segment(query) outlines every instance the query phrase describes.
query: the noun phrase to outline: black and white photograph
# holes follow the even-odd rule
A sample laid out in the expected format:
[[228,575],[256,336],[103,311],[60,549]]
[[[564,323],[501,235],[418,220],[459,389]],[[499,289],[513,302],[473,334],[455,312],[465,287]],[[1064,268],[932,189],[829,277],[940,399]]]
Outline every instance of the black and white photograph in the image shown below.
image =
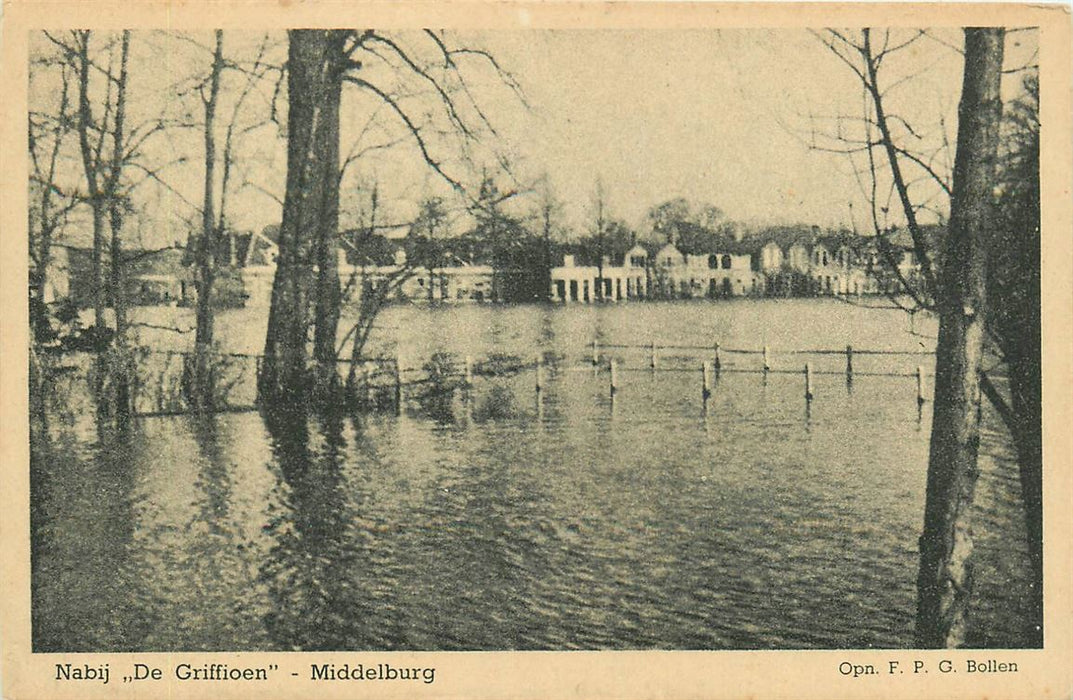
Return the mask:
[[[1044,649],[1044,410],[1041,250],[1041,38],[1038,24],[705,27],[497,27],[240,25],[204,19],[202,28],[40,25],[26,35],[25,170],[6,174],[25,188],[26,256],[22,305],[27,354],[29,650],[54,658],[57,685],[102,673],[72,654],[285,652],[979,650],[953,670],[1001,675],[1020,671],[1008,651]],[[367,677],[424,687],[437,671],[386,657]],[[917,673],[910,662],[857,666],[849,655],[830,663],[832,676]],[[224,665],[180,664],[178,680],[228,680],[243,672],[230,655]],[[358,672],[311,656],[293,669],[315,681]]]

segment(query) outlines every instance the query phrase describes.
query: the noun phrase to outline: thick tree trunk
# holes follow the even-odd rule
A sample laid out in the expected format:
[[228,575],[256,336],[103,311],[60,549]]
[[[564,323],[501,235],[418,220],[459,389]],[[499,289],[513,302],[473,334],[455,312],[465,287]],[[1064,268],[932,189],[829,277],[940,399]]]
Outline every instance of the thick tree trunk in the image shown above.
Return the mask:
[[1001,178],[1004,186],[997,213],[1004,225],[997,230],[990,252],[990,288],[993,330],[1006,365],[1009,387],[1008,412],[1001,396],[996,403],[1016,446],[1025,516],[1028,551],[1033,574],[1030,593],[1032,606],[1031,618],[1027,623],[1032,646],[1042,646],[1043,603],[1042,500],[1042,408],[1040,302],[1040,216],[1038,83],[1025,81],[1025,94],[1012,105],[1011,117],[1006,123],[1014,127],[1008,135],[1014,148],[1004,156],[1006,169]]
[[[313,292],[313,262],[322,262],[321,279],[336,270],[333,246],[331,263],[327,262],[323,245],[319,244],[324,230],[335,225],[329,210],[337,209],[338,199],[337,180],[338,160],[324,144],[334,134],[337,151],[339,82],[341,78],[342,43],[337,31],[311,30],[291,30],[289,34],[288,83],[289,96],[287,176],[276,273],[273,286],[263,365],[259,383],[261,398],[267,401],[304,401],[310,381],[307,342],[311,296]],[[322,324],[321,351],[328,325]],[[324,287],[317,285],[317,293],[324,293]]]
[[916,646],[927,648],[956,647],[965,643],[968,604],[973,586],[971,513],[976,479],[979,441],[980,369],[986,318],[986,244],[996,172],[1002,105],[999,91],[1003,54],[1004,29],[998,28],[970,28],[965,30],[965,65],[954,176],[950,228],[942,269],[943,280],[937,301],[940,323],[937,351],[933,421],[928,470],[924,528],[920,541]]
[[1022,498],[1024,506],[1029,556],[1033,574],[1031,596],[1032,618],[1029,622],[1034,646],[1043,646],[1043,546],[1042,485],[1042,387],[1037,325],[1034,329],[1026,329],[1025,333],[1036,333],[1035,354],[1031,353],[1032,342],[1026,342],[1030,347],[1024,356],[1007,357],[1014,424],[1012,433],[1017,451]]
[[325,179],[318,226],[316,230],[317,264],[318,269],[315,306],[314,357],[317,363],[320,386],[332,386],[337,381],[336,368],[336,343],[340,313],[341,293],[338,268],[339,172],[340,168],[339,139],[340,108],[343,66],[342,43],[338,30],[328,37],[327,54],[324,59],[322,117],[316,136],[322,175]]

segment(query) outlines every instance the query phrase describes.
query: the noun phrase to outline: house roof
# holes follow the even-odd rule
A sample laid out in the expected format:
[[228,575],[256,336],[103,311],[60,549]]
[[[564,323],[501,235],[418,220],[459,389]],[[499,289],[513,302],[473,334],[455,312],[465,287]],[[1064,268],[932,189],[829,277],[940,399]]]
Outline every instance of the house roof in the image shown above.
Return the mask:
[[680,257],[684,255],[675,244],[671,243],[666,243],[658,249],[655,255],[659,257],[669,254],[672,254]]
[[[891,246],[909,250],[914,248],[913,238],[909,230],[905,228],[898,227],[884,234],[881,239]],[[927,245],[931,250],[936,250],[944,238],[947,230],[945,226],[936,224],[928,224],[920,227]]]
[[822,244],[830,251],[834,251],[844,246],[853,247],[857,244],[856,236],[849,232],[843,231],[839,232],[829,232],[822,235],[817,238],[816,243]]
[[757,255],[763,247],[769,243],[773,242],[785,251],[795,244],[811,245],[818,232],[808,225],[798,224],[800,225],[779,225],[765,227],[748,235],[742,242],[748,251]]

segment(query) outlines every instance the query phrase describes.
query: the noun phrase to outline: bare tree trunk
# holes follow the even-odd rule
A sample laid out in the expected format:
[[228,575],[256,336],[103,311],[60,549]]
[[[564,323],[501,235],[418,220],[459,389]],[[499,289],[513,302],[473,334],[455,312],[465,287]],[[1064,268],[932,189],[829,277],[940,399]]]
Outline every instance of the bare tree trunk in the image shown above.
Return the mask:
[[96,127],[90,100],[90,77],[91,63],[89,52],[91,33],[87,30],[78,33],[77,55],[78,84],[78,116],[77,125],[81,157],[87,182],[87,188],[92,211],[93,245],[91,260],[91,279],[95,326],[99,329],[105,328],[105,289],[102,259],[106,210],[107,205],[100,187],[94,150],[90,140],[90,131]]
[[341,301],[341,292],[338,268],[339,175],[340,168],[339,131],[343,65],[343,38],[337,30],[329,36],[322,77],[323,117],[316,138],[322,176],[325,180],[323,196],[320,206],[319,225],[316,230],[317,262],[318,269],[315,310],[314,354],[322,387],[332,386],[337,382],[336,365],[336,344]]
[[221,75],[223,68],[223,31],[218,29],[215,33],[215,44],[208,82],[207,96],[202,86],[202,98],[205,114],[204,130],[205,164],[201,233],[193,242],[195,259],[196,317],[195,349],[188,388],[188,398],[198,408],[212,407],[214,391],[212,375],[211,351],[214,338],[214,291],[220,230],[217,225],[215,207],[215,180],[217,148],[215,135],[217,110]]
[[218,239],[215,210],[215,176],[216,152],[215,125],[221,74],[223,67],[223,30],[215,30],[215,46],[208,88],[208,95],[203,97],[205,113],[204,134],[205,158],[205,172],[202,214],[202,232],[195,251],[197,270],[196,346],[199,354],[207,351],[214,339],[213,297]]
[[[64,136],[68,131],[71,118],[69,111],[70,79],[65,65],[61,69],[62,92],[57,115],[60,123],[53,129],[53,138],[46,167],[42,173],[36,155],[36,138],[32,121],[29,130],[29,142],[35,176],[40,180],[41,192],[38,208],[38,234],[35,252],[31,243],[31,253],[36,259],[36,264],[29,277],[36,295],[36,303],[31,305],[30,312],[31,327],[37,340],[49,340],[52,334],[46,300],[46,289],[49,279],[48,269],[52,259],[52,243],[54,234],[61,225],[60,216],[54,209],[54,188],[56,184],[57,166]],[[32,237],[32,216],[30,227]]]
[[124,161],[126,102],[130,30],[123,30],[121,41],[120,72],[116,87],[117,91],[115,121],[113,127],[113,148],[108,183],[109,222],[111,231],[111,280],[116,336],[117,342],[122,342],[126,327],[125,273],[122,249],[122,232],[124,217],[123,207],[125,203],[121,199],[119,192]]
[[[288,83],[289,96],[287,176],[276,273],[273,286],[263,365],[258,387],[263,399],[301,402],[305,397],[309,382],[307,338],[311,295],[313,291],[312,262],[321,262],[320,281],[333,272],[336,276],[335,287],[338,294],[338,283],[333,244],[329,264],[325,256],[324,231],[335,226],[330,211],[337,208],[338,160],[324,144],[334,136],[337,153],[340,65],[342,40],[335,31],[313,30],[291,30],[289,34]],[[323,356],[330,318],[319,326],[318,359]],[[325,288],[318,285],[318,298],[325,294]],[[334,337],[332,333],[331,344],[334,357]]]
[[596,222],[597,262],[597,275],[594,301],[604,301],[604,263],[605,225],[605,194],[602,181],[597,181],[595,193]]
[[1033,571],[1032,584],[1032,635],[1036,646],[1043,646],[1043,535],[1042,492],[1042,389],[1040,359],[1039,354],[1028,358],[1012,358],[1007,360],[1014,414],[1017,427],[1013,432],[1018,455],[1020,482],[1025,513],[1029,556]]
[[542,203],[541,209],[542,221],[543,265],[542,275],[543,289],[540,297],[540,301],[548,301],[551,296],[551,271],[553,267],[551,238],[552,228],[552,203],[548,195],[546,201]]
[[973,586],[971,513],[977,472],[981,388],[979,375],[985,329],[986,309],[986,244],[996,172],[1002,105],[999,91],[1003,54],[1004,29],[998,28],[970,28],[965,30],[965,71],[959,113],[959,126],[950,227],[942,269],[942,284],[937,296],[940,324],[937,350],[933,421],[928,470],[924,529],[920,541],[916,646],[927,648],[957,647],[965,642],[968,604]]

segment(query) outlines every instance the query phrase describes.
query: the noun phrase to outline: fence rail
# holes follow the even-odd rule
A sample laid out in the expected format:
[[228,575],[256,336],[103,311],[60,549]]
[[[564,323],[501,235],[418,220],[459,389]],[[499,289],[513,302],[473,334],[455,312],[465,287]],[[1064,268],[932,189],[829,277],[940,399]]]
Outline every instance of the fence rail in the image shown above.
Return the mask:
[[[803,396],[809,404],[816,398],[812,379],[817,376],[845,376],[847,385],[851,385],[855,377],[888,377],[916,379],[916,400],[919,407],[925,402],[925,371],[918,365],[914,371],[856,370],[852,359],[857,355],[914,357],[935,354],[926,350],[895,350],[846,347],[842,349],[790,349],[773,352],[767,345],[760,348],[726,348],[717,343],[709,345],[689,344],[602,344],[594,339],[588,347],[592,357],[579,363],[562,356],[545,353],[526,359],[510,355],[492,355],[476,363],[472,356],[432,358],[421,366],[403,366],[399,356],[371,355],[359,359],[360,366],[354,368],[357,382],[348,388],[356,393],[358,401],[373,404],[384,403],[376,397],[386,389],[394,394],[387,402],[400,411],[407,387],[428,387],[432,393],[471,389],[478,377],[512,376],[526,372],[534,372],[534,389],[539,400],[547,386],[546,373],[561,374],[584,372],[597,376],[605,370],[608,374],[608,393],[614,397],[620,387],[620,376],[625,373],[684,373],[698,376],[701,398],[706,402],[713,396],[714,382],[723,374],[762,375],[794,375],[803,377]],[[774,355],[795,356],[841,356],[845,358],[845,370],[815,369],[809,361],[795,368],[772,368],[770,359]],[[647,367],[624,363],[606,350],[648,351]],[[760,357],[761,362],[753,366],[721,363],[721,352]],[[220,358],[255,360],[259,372],[264,355],[251,353],[213,353]],[[671,356],[659,354],[661,350],[688,351],[703,351],[702,355]],[[189,357],[190,352],[155,350],[149,349],[148,354]],[[173,411],[159,410],[138,415],[171,415]],[[351,358],[337,358],[339,365],[352,365]],[[243,406],[240,410],[251,410],[257,406]]]
[[750,355],[777,354],[812,355],[872,355],[905,356],[935,355],[933,350],[919,349],[909,350],[865,349],[850,347],[836,349],[777,349],[773,352],[769,346],[758,348],[739,348],[729,347],[716,343],[706,345],[692,344],[651,343],[647,344],[622,344],[593,342],[588,346],[598,349],[652,351],[650,350],[690,350]]

